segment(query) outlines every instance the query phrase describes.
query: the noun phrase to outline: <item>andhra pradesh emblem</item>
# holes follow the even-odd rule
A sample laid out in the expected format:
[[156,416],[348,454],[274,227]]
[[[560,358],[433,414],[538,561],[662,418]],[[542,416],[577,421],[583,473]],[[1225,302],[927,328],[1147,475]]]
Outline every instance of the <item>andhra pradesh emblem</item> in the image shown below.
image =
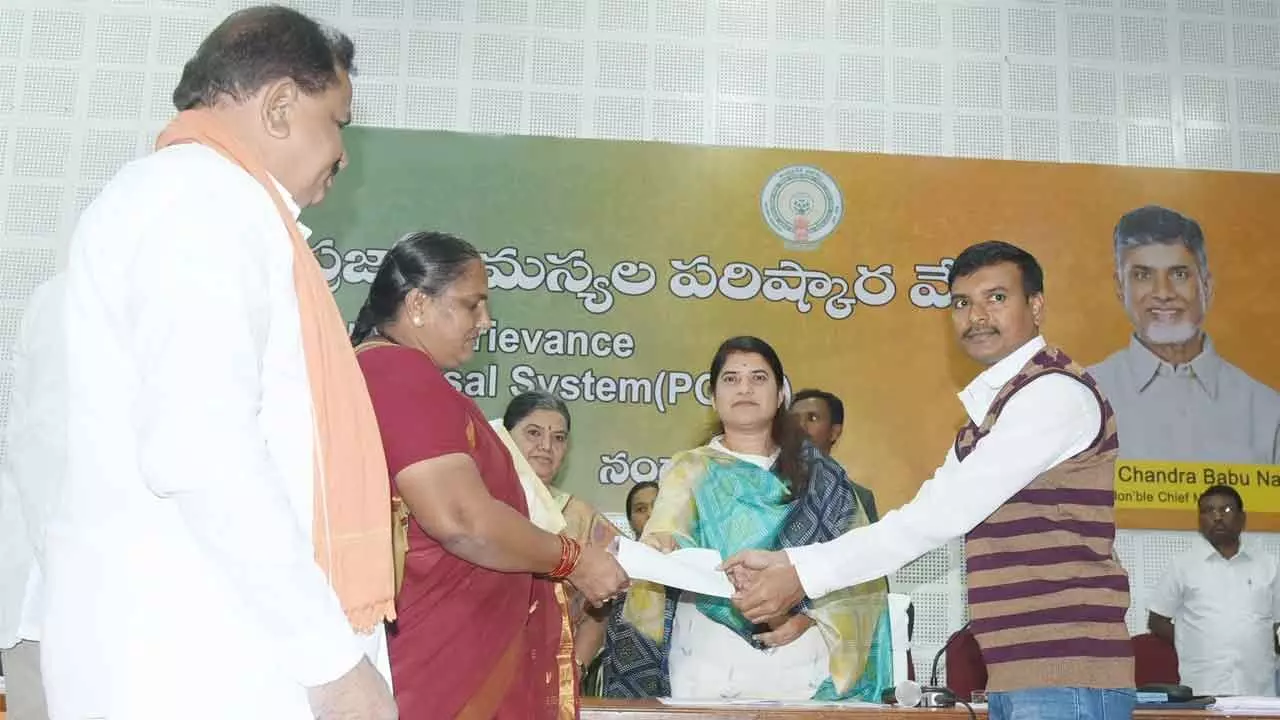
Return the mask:
[[761,210],[765,220],[774,233],[783,238],[785,248],[796,250],[810,250],[818,248],[822,240],[838,227],[843,213],[843,201],[839,188],[830,175],[815,166],[795,165],[780,169],[771,176],[761,194]]

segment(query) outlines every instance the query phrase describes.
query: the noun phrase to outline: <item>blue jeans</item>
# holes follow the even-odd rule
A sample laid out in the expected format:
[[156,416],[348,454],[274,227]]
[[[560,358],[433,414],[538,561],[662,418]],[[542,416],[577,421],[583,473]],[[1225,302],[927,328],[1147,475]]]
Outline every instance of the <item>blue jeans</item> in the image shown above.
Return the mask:
[[1132,689],[1101,689],[1053,687],[1028,689],[1006,692],[992,692],[988,694],[989,720],[1128,720],[1132,717],[1136,702],[1136,692]]

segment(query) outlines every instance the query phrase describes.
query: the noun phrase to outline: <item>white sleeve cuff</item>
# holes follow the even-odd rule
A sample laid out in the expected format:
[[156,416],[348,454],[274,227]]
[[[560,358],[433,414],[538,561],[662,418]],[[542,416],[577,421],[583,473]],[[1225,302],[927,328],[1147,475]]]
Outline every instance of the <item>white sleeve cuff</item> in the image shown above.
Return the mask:
[[294,678],[304,687],[311,688],[326,684],[338,679],[355,667],[365,654],[362,640],[352,631],[349,642],[337,645],[323,646],[318,642],[301,642],[295,647],[296,655],[291,658]]
[[790,548],[784,550],[797,573],[806,596],[811,599],[817,599],[840,588],[833,580],[830,570],[831,564],[823,559],[824,546],[819,544]]

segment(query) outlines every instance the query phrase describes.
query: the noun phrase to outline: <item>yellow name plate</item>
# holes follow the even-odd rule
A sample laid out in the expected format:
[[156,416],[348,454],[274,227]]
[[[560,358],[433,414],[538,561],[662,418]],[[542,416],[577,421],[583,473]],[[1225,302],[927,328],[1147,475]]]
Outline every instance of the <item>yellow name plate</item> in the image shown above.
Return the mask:
[[1280,465],[1265,465],[1180,461],[1119,460],[1116,465],[1115,474],[1116,507],[1122,509],[1177,509],[1194,508],[1201,493],[1209,487],[1216,485],[1229,485],[1239,493],[1248,512],[1280,513]]

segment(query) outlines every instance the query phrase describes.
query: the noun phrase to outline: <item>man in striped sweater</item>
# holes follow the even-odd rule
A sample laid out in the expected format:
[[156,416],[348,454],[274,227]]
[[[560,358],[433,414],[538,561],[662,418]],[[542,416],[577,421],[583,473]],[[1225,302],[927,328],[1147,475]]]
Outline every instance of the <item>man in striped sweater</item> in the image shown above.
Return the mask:
[[951,312],[956,333],[964,352],[987,368],[958,395],[969,418],[941,465],[912,501],[873,524],[826,543],[778,552],[746,551],[724,563],[739,588],[734,603],[752,621],[777,616],[800,601],[888,574],[955,537],[965,537],[971,626],[987,664],[990,713],[992,720],[1108,720],[1131,717],[1135,702],[1132,646],[1123,618],[1129,603],[1128,577],[1114,557],[1114,466],[1118,445],[1113,412],[1091,377],[1060,350],[1046,344],[1039,332],[1045,309],[1042,269],[1032,255],[1005,242],[985,242],[965,249],[950,270]]

